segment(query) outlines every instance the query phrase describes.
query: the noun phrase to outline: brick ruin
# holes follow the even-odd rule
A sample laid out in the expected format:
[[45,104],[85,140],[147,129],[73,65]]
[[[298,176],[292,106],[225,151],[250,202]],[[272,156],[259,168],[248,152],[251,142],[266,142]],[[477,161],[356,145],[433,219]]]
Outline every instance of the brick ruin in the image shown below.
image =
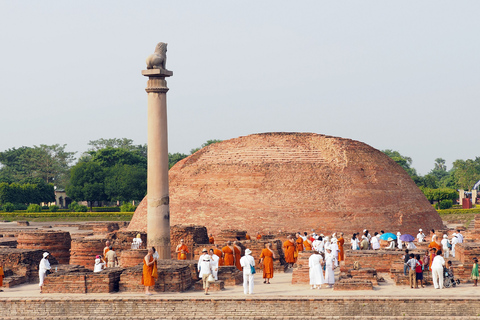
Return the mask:
[[[406,172],[390,158],[378,150],[358,141],[310,133],[266,133],[245,136],[209,145],[173,166],[169,171],[171,224],[203,223],[214,234],[238,225],[252,236],[258,231],[264,234],[271,232],[277,234],[279,230],[299,230],[322,229],[324,233],[334,233],[341,226],[342,231],[349,234],[364,229],[398,230],[404,233],[416,233],[420,220],[422,229],[442,229],[443,225],[439,216]],[[128,229],[146,230],[146,197],[137,209]]]
[[[103,227],[97,223],[94,227],[107,233],[91,235],[91,233],[71,235],[65,232],[46,230],[36,230],[6,231],[2,236],[8,236],[8,246],[0,244],[0,260],[5,269],[5,286],[9,287],[24,283],[38,281],[38,264],[44,251],[52,252],[51,264],[58,269],[56,273],[49,275],[45,283],[45,292],[80,293],[109,292],[140,292],[144,289],[140,282],[142,270],[142,261],[147,249],[131,249],[131,240],[139,233],[146,244],[146,233],[132,230],[118,229],[107,225]],[[408,279],[403,273],[403,250],[350,250],[350,245],[345,243],[345,261],[340,264],[340,275],[334,290],[370,290],[384,279],[378,274],[391,278],[396,285],[408,285]],[[158,292],[179,291],[201,288],[201,282],[198,278],[197,267],[197,260],[202,248],[213,248],[208,242],[207,228],[201,226],[189,225],[176,225],[171,228],[172,244],[172,256],[175,257],[174,249],[180,239],[184,239],[190,250],[189,259],[184,261],[170,260],[159,263],[159,278],[153,290]],[[239,240],[243,255],[246,248],[250,249],[256,261],[267,242],[271,243],[277,257],[274,261],[275,272],[283,272],[287,270],[282,246],[288,232],[284,231],[278,234],[264,235],[261,240],[245,240],[245,230],[226,229],[215,235],[215,242],[222,247],[229,241]],[[476,223],[465,232],[466,241],[456,247],[456,258],[449,258],[453,262],[456,278],[469,283],[473,257],[480,256],[480,244],[469,236],[477,233]],[[111,241],[119,257],[120,266],[97,273],[92,272],[95,254],[101,254],[107,239]],[[240,285],[242,281],[242,273],[234,267],[223,266],[219,271],[219,281],[213,285],[212,290],[221,290],[228,286]],[[305,251],[300,253],[292,274],[292,284],[309,284],[308,259],[312,252]],[[421,243],[411,253],[423,255],[429,243]],[[437,232],[437,237],[441,237],[444,233],[451,235],[455,230],[442,230]],[[424,273],[427,284],[431,283],[431,273]],[[70,247],[68,259],[69,264],[65,264],[65,250]],[[257,272],[262,273],[261,265],[256,264]],[[359,270],[354,269],[355,262],[359,265]],[[18,244],[19,248],[15,248],[12,243]],[[63,259],[57,262],[56,257]]]

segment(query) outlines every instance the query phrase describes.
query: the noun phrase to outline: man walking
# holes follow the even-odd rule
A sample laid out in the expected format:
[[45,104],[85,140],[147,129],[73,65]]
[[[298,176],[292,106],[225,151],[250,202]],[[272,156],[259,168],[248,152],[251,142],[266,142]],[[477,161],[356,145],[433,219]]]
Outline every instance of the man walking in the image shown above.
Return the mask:
[[252,272],[252,268],[254,271],[255,264],[255,260],[251,255],[252,251],[250,249],[246,249],[245,252],[245,256],[244,256],[240,259],[240,263],[243,269],[243,280],[244,294],[253,294],[254,282],[254,275]]
[[409,282],[412,289],[414,285],[416,289],[418,286],[416,279],[416,268],[418,264],[419,266],[419,262],[415,257],[413,253],[412,252],[409,256],[410,258],[406,263],[409,269]]

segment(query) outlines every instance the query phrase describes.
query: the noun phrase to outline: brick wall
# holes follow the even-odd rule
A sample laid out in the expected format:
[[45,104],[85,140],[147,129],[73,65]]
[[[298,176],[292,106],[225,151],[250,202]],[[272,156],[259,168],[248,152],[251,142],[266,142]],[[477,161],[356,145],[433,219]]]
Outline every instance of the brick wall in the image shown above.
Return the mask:
[[71,243],[71,237],[69,232],[57,231],[45,231],[38,230],[34,231],[23,232],[18,235],[17,241],[18,243],[17,248],[22,249],[35,249],[47,251],[61,264],[69,264]]
[[480,312],[480,304],[477,299],[464,299],[452,297],[444,299],[430,297],[426,298],[363,298],[333,297],[305,298],[287,297],[283,298],[275,297],[263,298],[259,297],[214,299],[213,294],[208,298],[197,298],[167,297],[156,296],[150,297],[103,297],[99,298],[79,297],[73,297],[69,299],[48,297],[49,298],[0,298],[0,308],[4,320],[23,319],[28,320],[48,318],[55,319],[115,319],[119,320],[136,319],[211,319],[215,318],[230,319],[270,319],[274,317],[284,319],[390,319],[447,319],[451,318],[472,319],[477,319]]

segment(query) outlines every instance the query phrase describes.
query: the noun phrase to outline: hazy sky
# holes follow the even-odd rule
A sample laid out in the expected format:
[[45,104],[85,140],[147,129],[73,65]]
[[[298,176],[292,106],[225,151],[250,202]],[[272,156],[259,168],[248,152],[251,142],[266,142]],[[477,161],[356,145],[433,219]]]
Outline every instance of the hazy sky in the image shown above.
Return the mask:
[[146,78],[141,75],[146,59],[159,41],[168,42],[167,68],[175,73],[168,81],[169,151],[186,153],[210,139],[228,139],[260,132],[289,131],[312,132],[359,140],[379,149],[393,149],[413,158],[413,165],[422,175],[430,171],[437,156],[446,159],[449,170],[452,161],[480,156],[476,135],[480,117],[480,82],[479,1],[276,1],[0,1],[0,152],[9,148],[45,144],[67,144],[67,151],[85,152],[89,140],[126,137],[141,145],[147,142],[147,109]]

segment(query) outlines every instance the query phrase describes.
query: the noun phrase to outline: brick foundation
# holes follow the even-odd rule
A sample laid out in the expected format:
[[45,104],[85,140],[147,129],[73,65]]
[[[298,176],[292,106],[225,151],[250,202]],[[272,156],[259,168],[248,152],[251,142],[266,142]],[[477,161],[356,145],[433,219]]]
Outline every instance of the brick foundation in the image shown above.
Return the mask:
[[71,239],[69,232],[57,231],[30,231],[20,233],[17,238],[18,243],[17,248],[22,249],[34,249],[47,251],[61,264],[69,264],[70,257]]

